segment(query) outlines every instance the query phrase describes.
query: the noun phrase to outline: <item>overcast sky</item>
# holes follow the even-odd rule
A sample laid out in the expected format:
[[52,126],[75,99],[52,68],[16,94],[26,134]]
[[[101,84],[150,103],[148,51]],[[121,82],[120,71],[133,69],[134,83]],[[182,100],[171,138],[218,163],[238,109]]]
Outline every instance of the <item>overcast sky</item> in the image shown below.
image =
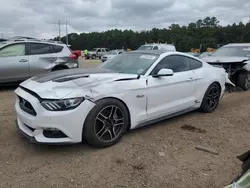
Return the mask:
[[[3,33],[4,37],[11,37],[17,35],[30,36],[42,38],[48,38],[58,36],[58,20],[65,23],[66,19],[69,23],[68,32],[81,32],[102,31],[114,28],[123,29],[143,30],[155,27],[160,28],[167,27],[173,23],[177,23],[181,25],[187,24],[206,17],[207,16],[216,16],[222,25],[229,24],[242,21],[246,23],[250,18],[250,0],[9,0],[5,1],[1,0],[0,7],[0,33]],[[65,26],[62,26],[62,35],[65,35]]]

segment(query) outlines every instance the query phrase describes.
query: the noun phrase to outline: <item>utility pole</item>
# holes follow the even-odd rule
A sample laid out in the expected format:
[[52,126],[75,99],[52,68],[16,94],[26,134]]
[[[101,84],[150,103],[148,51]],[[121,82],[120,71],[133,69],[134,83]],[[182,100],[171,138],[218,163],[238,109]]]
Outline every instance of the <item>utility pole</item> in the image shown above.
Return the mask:
[[3,40],[3,33],[1,33],[1,37]]
[[66,20],[66,44],[68,47],[68,22]]
[[61,28],[60,24],[61,26],[60,19],[58,25],[59,23],[59,41],[61,41]]

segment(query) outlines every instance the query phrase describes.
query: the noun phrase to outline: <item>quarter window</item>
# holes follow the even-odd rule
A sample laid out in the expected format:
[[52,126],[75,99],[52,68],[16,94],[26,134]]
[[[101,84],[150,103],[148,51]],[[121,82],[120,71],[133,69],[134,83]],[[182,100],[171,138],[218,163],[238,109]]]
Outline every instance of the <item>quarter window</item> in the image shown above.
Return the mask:
[[172,56],[168,56],[162,59],[154,69],[151,74],[157,74],[162,68],[171,69],[174,71],[172,72],[181,72],[190,70],[190,66],[189,59],[183,56],[179,55],[170,55]]
[[13,44],[15,45],[10,45],[0,50],[0,57],[4,57],[17,56],[24,56],[25,54],[25,44]]
[[58,53],[62,51],[63,49],[63,47],[58,45],[51,45],[52,47],[52,53]]
[[190,66],[191,66],[191,70],[201,68],[202,66],[202,62],[199,61],[191,58],[189,58]]
[[49,44],[35,43],[31,43],[29,44],[30,48],[30,55],[34,55],[47,54],[51,53],[50,45]]

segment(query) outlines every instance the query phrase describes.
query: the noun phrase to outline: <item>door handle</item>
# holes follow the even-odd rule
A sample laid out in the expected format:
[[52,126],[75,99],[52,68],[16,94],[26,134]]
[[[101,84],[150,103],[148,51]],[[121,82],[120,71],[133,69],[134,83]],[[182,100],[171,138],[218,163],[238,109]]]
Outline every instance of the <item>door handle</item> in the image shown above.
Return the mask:
[[27,59],[22,59],[20,60],[19,61],[19,62],[23,62],[24,63],[28,61]]
[[195,78],[191,77],[189,78],[187,79],[189,80],[193,80]]

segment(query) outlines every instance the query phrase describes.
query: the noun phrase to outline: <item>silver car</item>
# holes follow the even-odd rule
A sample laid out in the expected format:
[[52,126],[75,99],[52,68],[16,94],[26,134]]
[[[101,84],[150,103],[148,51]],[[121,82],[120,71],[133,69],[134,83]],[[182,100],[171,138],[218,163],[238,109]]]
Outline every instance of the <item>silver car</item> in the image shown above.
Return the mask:
[[87,59],[91,59],[89,58],[94,59],[98,58],[101,59],[101,57],[109,52],[109,49],[107,48],[93,48],[92,50],[88,51],[88,54],[84,57]]
[[107,54],[102,56],[101,59],[102,62],[104,62],[109,59],[116,56],[117,55],[118,55],[122,53],[127,51],[123,49],[115,49],[117,50],[112,50],[107,53]]
[[14,82],[22,81],[35,75],[47,72],[65,69],[71,68],[75,68],[79,67],[78,61],[76,55],[72,54],[69,48],[64,44],[60,42],[40,40],[36,39],[23,38],[21,39],[17,39],[0,42],[0,84]]
[[145,45],[141,45],[137,50],[154,50],[169,51],[176,51],[176,49],[174,45],[165,43],[145,43]]

